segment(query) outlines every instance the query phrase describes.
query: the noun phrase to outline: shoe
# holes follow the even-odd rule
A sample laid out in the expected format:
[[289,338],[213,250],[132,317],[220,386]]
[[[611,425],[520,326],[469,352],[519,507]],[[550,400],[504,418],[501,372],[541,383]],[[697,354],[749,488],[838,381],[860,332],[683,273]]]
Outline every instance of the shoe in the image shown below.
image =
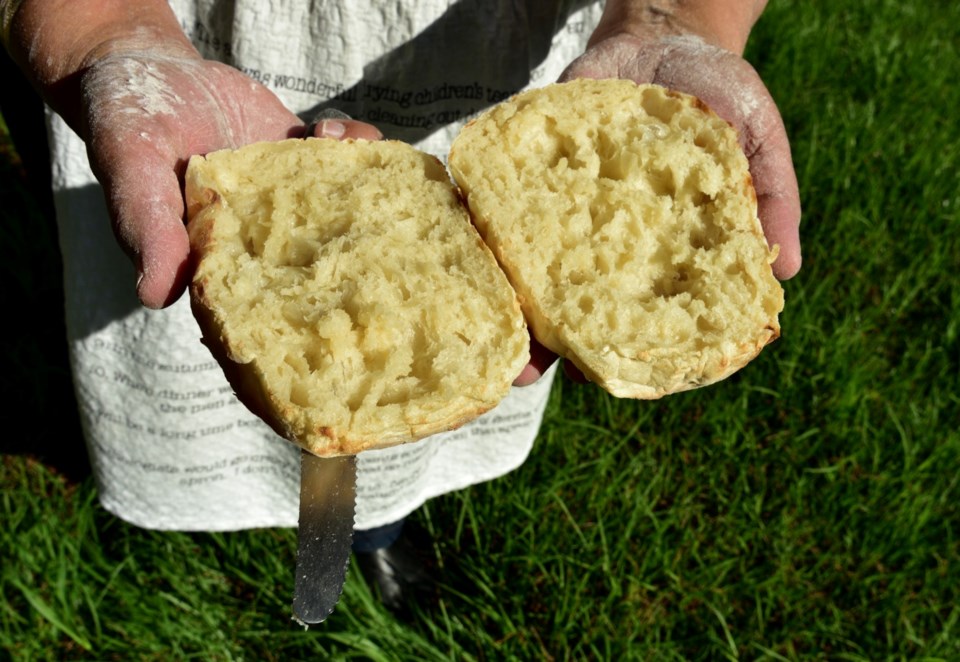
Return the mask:
[[418,545],[406,526],[396,541],[387,547],[365,552],[355,552],[356,563],[368,585],[379,593],[382,602],[392,613],[409,615],[415,607],[422,608],[429,606],[437,598],[437,586],[429,567],[428,553],[429,545]]

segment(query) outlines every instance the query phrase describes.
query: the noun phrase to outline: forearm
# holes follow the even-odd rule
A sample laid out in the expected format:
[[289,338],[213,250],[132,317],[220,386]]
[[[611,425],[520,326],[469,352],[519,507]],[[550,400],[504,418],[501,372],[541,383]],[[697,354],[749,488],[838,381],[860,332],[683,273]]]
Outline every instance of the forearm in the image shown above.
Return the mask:
[[47,103],[77,129],[78,91],[77,78],[94,62],[107,55],[125,50],[191,57],[199,57],[180,27],[166,0],[1,0],[5,45],[11,56]]
[[751,29],[765,8],[768,0],[608,0],[601,19],[591,38],[591,45],[609,37],[625,34],[643,38],[653,35],[662,36],[677,34],[693,33],[702,37],[705,41],[741,55]]

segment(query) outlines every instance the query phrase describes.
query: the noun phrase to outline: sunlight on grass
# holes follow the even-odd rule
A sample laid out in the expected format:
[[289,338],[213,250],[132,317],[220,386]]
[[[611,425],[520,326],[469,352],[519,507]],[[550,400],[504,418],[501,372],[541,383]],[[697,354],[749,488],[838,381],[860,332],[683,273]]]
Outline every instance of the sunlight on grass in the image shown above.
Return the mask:
[[[350,573],[341,605],[327,623],[304,631],[290,619],[295,538],[291,530],[264,530],[227,534],[158,533],[132,528],[100,510],[90,478],[65,477],[51,457],[28,459],[27,450],[53,433],[53,422],[39,421],[35,439],[18,442],[2,460],[0,648],[14,659],[257,659],[474,660],[503,659],[960,660],[960,286],[960,189],[958,182],[960,6],[950,3],[781,0],[771,3],[747,50],[778,102],[790,133],[804,206],[804,268],[787,284],[782,337],[742,372],[716,386],[652,402],[619,401],[591,387],[558,380],[534,454],[522,468],[496,481],[433,500],[415,517],[434,537],[442,594],[438,607],[402,622],[385,611],[357,572]],[[15,329],[8,392],[16,411],[45,396],[65,368],[38,339]],[[28,238],[9,207],[3,212],[10,288],[47,291],[29,262],[15,262]],[[15,168],[5,159],[4,200],[22,200]]]

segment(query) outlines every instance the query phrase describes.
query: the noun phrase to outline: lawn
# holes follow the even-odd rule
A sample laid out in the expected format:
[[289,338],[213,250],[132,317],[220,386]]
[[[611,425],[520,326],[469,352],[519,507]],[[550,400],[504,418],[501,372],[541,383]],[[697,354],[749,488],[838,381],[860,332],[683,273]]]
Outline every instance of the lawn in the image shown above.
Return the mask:
[[4,139],[2,190],[5,300],[3,401],[7,429],[0,455],[0,654],[15,660],[84,659],[663,660],[960,660],[960,123],[960,55],[960,4],[927,0],[772,0],[748,47],[748,55],[777,99],[791,136],[804,207],[804,268],[786,288],[783,336],[742,372],[715,386],[653,402],[618,401],[593,387],[558,379],[533,456],[521,469],[499,480],[433,500],[415,516],[434,537],[443,591],[438,607],[401,622],[382,609],[356,572],[348,577],[343,601],[328,622],[305,631],[290,619],[295,533],[287,529],[223,534],[160,533],[135,529],[101,510],[83,458],[65,360],[55,234],[21,179],[17,156]]

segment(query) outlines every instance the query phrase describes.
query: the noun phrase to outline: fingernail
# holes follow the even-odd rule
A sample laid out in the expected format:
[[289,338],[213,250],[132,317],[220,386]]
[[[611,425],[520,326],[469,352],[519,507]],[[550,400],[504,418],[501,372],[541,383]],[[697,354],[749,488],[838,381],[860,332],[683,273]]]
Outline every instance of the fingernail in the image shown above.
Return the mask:
[[145,290],[147,283],[145,277],[145,273],[138,268],[137,273],[135,289],[138,298],[143,305],[149,308],[158,308],[159,306],[147,299],[146,296],[148,294]]
[[336,120],[323,120],[320,125],[320,136],[338,139],[345,135],[346,129],[345,124]]

